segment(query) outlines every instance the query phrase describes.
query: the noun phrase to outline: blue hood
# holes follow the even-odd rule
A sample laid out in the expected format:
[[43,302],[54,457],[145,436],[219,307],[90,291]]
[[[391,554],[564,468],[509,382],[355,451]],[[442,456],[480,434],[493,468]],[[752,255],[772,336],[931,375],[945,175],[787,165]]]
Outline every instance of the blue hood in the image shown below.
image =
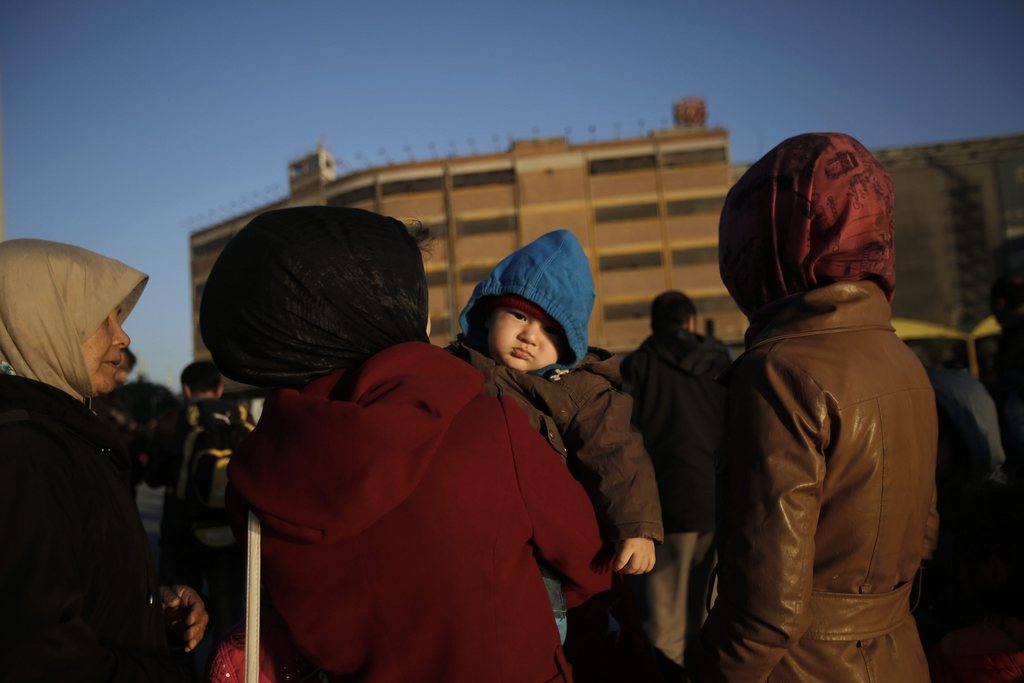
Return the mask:
[[575,236],[569,230],[558,230],[544,235],[514,252],[500,262],[486,279],[476,286],[469,301],[461,313],[459,322],[467,341],[474,346],[487,349],[486,315],[482,307],[477,306],[481,299],[490,296],[515,294],[539,306],[561,325],[566,334],[572,357],[563,363],[555,363],[530,374],[543,374],[553,369],[567,369],[575,366],[585,357],[588,345],[588,324],[595,298],[595,288],[588,260]]

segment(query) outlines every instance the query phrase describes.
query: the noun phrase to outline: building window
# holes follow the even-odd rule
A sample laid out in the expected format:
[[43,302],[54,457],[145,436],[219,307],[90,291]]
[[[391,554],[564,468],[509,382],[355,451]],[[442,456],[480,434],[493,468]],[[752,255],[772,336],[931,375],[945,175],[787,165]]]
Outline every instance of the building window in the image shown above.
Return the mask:
[[595,222],[599,223],[626,220],[638,220],[658,217],[659,213],[658,205],[655,203],[646,203],[629,205],[595,208]]
[[197,245],[192,248],[192,255],[194,259],[198,259],[213,253],[219,253],[232,238],[235,233],[230,233],[201,244]]
[[435,270],[426,272],[426,283],[428,287],[439,286],[448,284],[448,271],[446,270]]
[[448,225],[447,221],[443,221],[432,223],[422,225],[428,229],[431,237],[436,239],[448,236]]
[[381,186],[381,195],[386,196],[419,192],[434,191],[439,191],[443,189],[443,178],[437,177],[423,178],[385,182]]
[[724,197],[719,196],[684,200],[674,200],[667,202],[667,211],[669,215],[685,215],[703,213],[720,213],[724,205]]
[[726,294],[721,296],[705,297],[696,297],[692,299],[697,311],[702,313],[711,312],[736,310],[737,307],[733,299]]
[[442,318],[431,318],[431,336],[450,335],[452,331],[451,320],[446,317]]
[[725,147],[717,147],[707,149],[682,151],[665,153],[661,157],[662,167],[669,168],[691,165],[698,165],[721,164],[727,163],[727,157]]
[[607,173],[624,172],[642,170],[654,168],[656,163],[654,155],[647,155],[597,160],[589,162],[589,168],[590,174],[595,175]]
[[644,300],[644,301],[610,304],[604,306],[604,314],[605,320],[614,320],[643,318],[649,315],[651,305],[650,301]]
[[468,220],[457,220],[456,225],[457,235],[464,236],[492,233],[515,232],[517,225],[516,217],[512,215],[484,219]]
[[483,280],[489,276],[494,267],[492,264],[491,266],[484,266],[468,267],[461,269],[459,276],[459,281],[464,284],[475,284]]
[[515,172],[511,169],[500,170],[456,175],[452,175],[452,185],[453,189],[500,184],[511,184],[515,182]]
[[347,191],[327,198],[327,206],[346,206],[369,199],[375,198],[375,187],[373,184],[363,187]]
[[718,263],[718,248],[716,244],[715,246],[703,247],[688,249],[674,249],[672,252],[672,260],[674,266],[714,263]]
[[610,255],[600,256],[599,262],[601,271],[609,271],[631,269],[646,267],[656,267],[662,265],[662,253],[658,251]]

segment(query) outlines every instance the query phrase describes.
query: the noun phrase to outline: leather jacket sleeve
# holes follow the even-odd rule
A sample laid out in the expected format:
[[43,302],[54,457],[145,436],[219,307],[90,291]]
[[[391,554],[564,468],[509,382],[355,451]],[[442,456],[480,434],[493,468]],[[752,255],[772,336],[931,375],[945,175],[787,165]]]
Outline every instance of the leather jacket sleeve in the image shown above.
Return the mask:
[[652,463],[644,447],[642,435],[631,425],[632,398],[608,385],[595,395],[582,402],[563,437],[570,456],[569,465],[574,475],[584,485],[598,514],[604,539],[612,542],[631,538],[649,538],[660,544],[664,539],[660,501]]
[[811,595],[815,549],[815,532],[819,515],[825,469],[825,455],[829,441],[828,396],[802,371],[762,353],[741,361],[730,383],[744,387],[729,396],[727,427],[720,456],[718,597],[702,632],[699,672],[701,681],[764,681],[790,645],[795,644],[811,623],[807,607]]

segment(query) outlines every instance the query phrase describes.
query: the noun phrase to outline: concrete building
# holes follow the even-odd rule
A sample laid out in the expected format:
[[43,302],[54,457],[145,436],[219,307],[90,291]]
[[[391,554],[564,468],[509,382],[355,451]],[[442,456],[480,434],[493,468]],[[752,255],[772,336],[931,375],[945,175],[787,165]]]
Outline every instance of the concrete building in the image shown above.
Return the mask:
[[967,330],[989,314],[989,291],[996,276],[1024,269],[1024,134],[920,146],[874,150],[878,160],[891,172],[895,184],[897,284],[894,308],[895,316],[919,319]]
[[[322,149],[289,164],[290,190],[288,198],[194,233],[191,237],[194,322],[198,322],[199,303],[206,277],[223,245],[257,213],[286,206],[317,204],[363,208],[428,226],[435,239],[431,253],[425,257],[434,343],[444,344],[456,335],[458,314],[476,284],[508,253],[548,231],[563,228],[573,231],[589,256],[598,294],[590,326],[591,344],[622,350],[633,348],[647,335],[650,298],[667,288],[681,288],[693,297],[704,319],[713,321],[718,335],[731,340],[741,339],[746,321],[733,304],[717,274],[717,221],[730,181],[728,136],[725,130],[703,128],[701,113],[677,112],[678,127],[631,139],[574,144],[561,137],[515,141],[506,152],[395,164],[361,170],[337,178],[333,158]],[[195,357],[208,357],[195,327]]]
[[[206,278],[223,245],[257,213],[281,207],[316,204],[364,208],[429,227],[436,240],[426,260],[434,343],[443,345],[457,334],[457,316],[475,286],[504,255],[544,233],[562,227],[573,231],[589,256],[598,294],[590,326],[591,343],[618,351],[634,349],[648,333],[649,300],[667,288],[683,289],[695,300],[703,323],[712,321],[716,335],[728,343],[740,344],[746,324],[718,277],[717,227],[724,196],[745,166],[731,166],[727,131],[703,128],[703,110],[694,112],[691,101],[677,105],[676,127],[636,138],[575,144],[561,137],[515,141],[506,152],[391,164],[337,176],[334,159],[322,148],[289,164],[289,196],[191,234],[191,250],[195,357],[209,357],[198,333],[199,302]],[[1024,136],[1008,136],[934,145],[874,150],[893,175],[896,188],[897,291],[894,314],[966,329],[986,315],[988,290],[995,276],[1024,266]]]

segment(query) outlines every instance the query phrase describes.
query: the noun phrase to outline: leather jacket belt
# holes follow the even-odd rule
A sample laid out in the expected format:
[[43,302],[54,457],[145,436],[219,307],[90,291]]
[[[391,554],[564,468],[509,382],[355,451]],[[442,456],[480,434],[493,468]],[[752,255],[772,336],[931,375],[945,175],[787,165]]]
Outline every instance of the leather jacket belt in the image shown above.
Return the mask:
[[811,624],[802,637],[806,639],[824,641],[839,641],[866,640],[878,637],[895,630],[910,616],[909,596],[914,582],[910,581],[892,592],[877,594],[855,594],[812,591],[809,607],[812,619]]

